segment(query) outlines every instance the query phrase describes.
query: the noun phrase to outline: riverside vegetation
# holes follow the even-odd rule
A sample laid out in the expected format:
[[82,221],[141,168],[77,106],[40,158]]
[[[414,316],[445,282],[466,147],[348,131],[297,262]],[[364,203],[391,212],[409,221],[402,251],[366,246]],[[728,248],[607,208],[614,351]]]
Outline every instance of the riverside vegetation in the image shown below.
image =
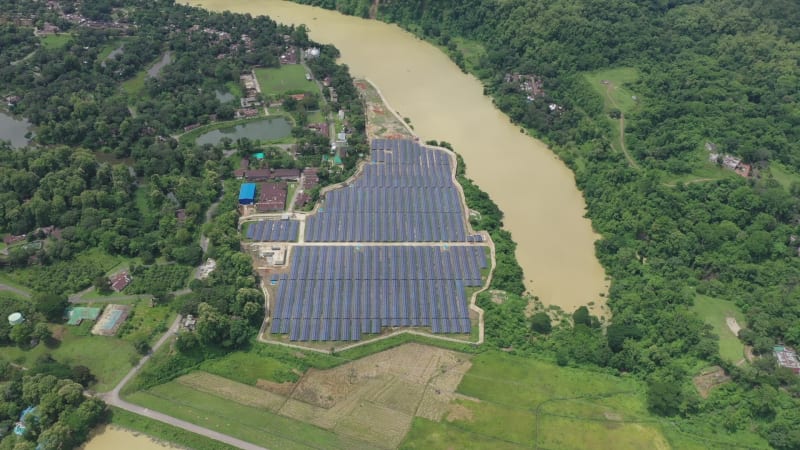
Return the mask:
[[[552,333],[548,339],[536,338],[532,344],[514,325],[507,328],[522,345],[549,351],[562,363],[591,364],[635,374],[647,382],[650,410],[730,431],[753,429],[778,449],[800,447],[799,380],[776,364],[770,348],[777,342],[800,346],[800,304],[796,281],[800,273],[796,245],[800,164],[797,83],[800,9],[795,2],[743,2],[735,0],[638,3],[626,0],[611,3],[594,0],[541,2],[492,0],[380,2],[377,12],[367,0],[306,0],[301,2],[394,22],[443,48],[459,66],[480,78],[497,105],[516,122],[546,141],[573,170],[588,203],[588,214],[602,238],[597,244],[597,254],[612,280],[608,301],[614,318],[604,333],[590,326]],[[746,322],[739,336],[757,357],[738,366],[719,357],[718,337],[692,307],[698,294],[733,301],[744,313]],[[588,74],[611,68],[626,68],[624,90],[636,96],[634,109],[626,98],[624,137],[630,160],[620,150],[608,114],[617,119],[621,110],[609,111]],[[721,364],[733,380],[704,401],[697,396],[689,380],[698,368],[710,363]],[[749,178],[730,176],[710,161],[706,147],[739,157],[755,169]],[[544,92],[530,101],[516,83],[507,82],[506,74],[529,74],[542,80]],[[519,307],[507,318],[522,323],[524,308]]]

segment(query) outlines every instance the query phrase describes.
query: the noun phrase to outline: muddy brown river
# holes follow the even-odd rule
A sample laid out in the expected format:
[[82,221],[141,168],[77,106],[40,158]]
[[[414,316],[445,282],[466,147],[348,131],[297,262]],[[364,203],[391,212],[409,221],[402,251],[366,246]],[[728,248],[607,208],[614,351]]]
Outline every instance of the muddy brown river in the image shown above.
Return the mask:
[[[604,306],[602,294],[608,290],[604,272],[595,256],[594,243],[597,237],[585,215],[585,201],[575,184],[573,174],[543,143],[524,134],[484,96],[482,84],[471,75],[466,75],[438,49],[394,25],[342,15],[337,12],[275,0],[193,0],[188,3],[214,10],[268,15],[277,21],[289,24],[306,24],[313,40],[334,44],[341,52],[341,62],[347,64],[354,76],[368,78],[378,86],[392,107],[403,117],[408,117],[422,140],[436,139],[450,142],[466,161],[468,176],[487,192],[505,213],[504,223],[518,244],[517,257],[524,271],[526,288],[548,305],[557,305],[569,312],[589,302]],[[595,311],[607,316],[607,311]]]
[[157,450],[172,449],[179,448],[166,444],[158,443],[148,436],[123,429],[109,426],[105,426],[98,429],[84,446],[80,447],[80,450]]

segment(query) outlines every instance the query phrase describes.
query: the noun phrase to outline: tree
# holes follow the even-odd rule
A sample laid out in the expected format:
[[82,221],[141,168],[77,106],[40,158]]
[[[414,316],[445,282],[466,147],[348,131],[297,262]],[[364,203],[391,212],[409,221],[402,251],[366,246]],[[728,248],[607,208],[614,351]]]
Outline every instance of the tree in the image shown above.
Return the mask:
[[91,372],[89,368],[83,365],[76,365],[71,368],[71,379],[85,387],[87,387],[97,379]]
[[37,293],[33,295],[32,300],[38,313],[39,311],[49,322],[57,322],[63,319],[66,309],[69,305],[69,303],[66,296],[50,293]]
[[580,306],[573,314],[573,320],[575,325],[583,324],[581,325],[591,326],[592,322],[587,306]]
[[150,352],[151,348],[146,338],[142,337],[137,339],[132,343],[137,352],[141,355],[145,355]]
[[681,385],[676,381],[672,379],[665,379],[654,379],[649,382],[647,386],[647,401],[648,409],[654,413],[663,416],[673,416],[678,413],[682,399],[682,394]]
[[538,312],[532,316],[531,321],[531,326],[532,330],[538,333],[544,334],[548,334],[551,332],[552,328],[551,320],[549,316],[546,312]]
[[33,325],[29,321],[13,326],[9,334],[10,339],[18,345],[21,346],[27,346],[31,339],[34,329]]
[[95,278],[93,282],[93,285],[98,292],[102,294],[107,294],[111,292],[111,283],[107,276],[102,275]]
[[52,337],[52,333],[46,323],[40,322],[35,325],[32,335],[34,338],[44,342],[48,340]]

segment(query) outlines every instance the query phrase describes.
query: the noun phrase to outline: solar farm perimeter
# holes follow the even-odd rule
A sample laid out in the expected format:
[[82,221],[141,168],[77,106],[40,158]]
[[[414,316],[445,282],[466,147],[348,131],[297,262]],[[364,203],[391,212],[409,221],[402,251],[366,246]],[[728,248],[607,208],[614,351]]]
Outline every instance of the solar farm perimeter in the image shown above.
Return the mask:
[[351,180],[326,192],[317,208],[310,214],[295,213],[290,220],[269,214],[256,215],[260,221],[250,224],[246,231],[254,254],[286,246],[286,268],[266,267],[264,282],[269,291],[266,330],[273,339],[305,342],[354,341],[383,334],[388,330],[415,328],[436,334],[460,335],[462,341],[469,336],[482,312],[469,302],[468,293],[482,288],[491,269],[489,235],[475,233],[470,228],[462,192],[454,177],[455,155],[445,150],[425,147],[409,140],[374,140],[370,159]]

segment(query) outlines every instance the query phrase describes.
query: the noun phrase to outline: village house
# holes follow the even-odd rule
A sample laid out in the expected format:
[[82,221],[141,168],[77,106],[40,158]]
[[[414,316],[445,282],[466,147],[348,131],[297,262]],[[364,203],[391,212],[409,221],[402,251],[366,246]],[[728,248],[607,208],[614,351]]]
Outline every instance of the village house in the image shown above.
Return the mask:
[[281,211],[285,208],[288,189],[288,186],[286,182],[280,182],[276,183],[263,183],[260,187],[260,193],[258,201],[254,204],[258,212],[268,212]]
[[128,286],[132,280],[131,276],[129,275],[127,271],[123,271],[114,275],[109,279],[110,283],[111,289],[117,292],[121,292],[124,288]]
[[788,347],[779,345],[774,347],[773,350],[779,365],[789,369],[796,374],[800,375],[800,360],[794,350]]

